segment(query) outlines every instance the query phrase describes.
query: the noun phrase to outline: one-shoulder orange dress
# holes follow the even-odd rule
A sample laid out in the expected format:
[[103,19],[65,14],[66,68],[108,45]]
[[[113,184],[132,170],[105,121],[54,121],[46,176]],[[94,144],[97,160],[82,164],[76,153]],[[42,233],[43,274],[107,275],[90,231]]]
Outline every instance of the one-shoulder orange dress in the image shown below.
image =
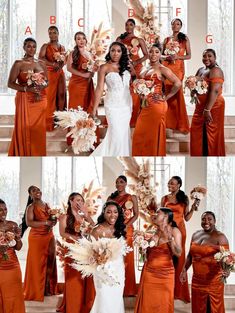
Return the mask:
[[144,265],[141,276],[140,285],[135,307],[135,313],[151,313],[155,312],[168,313],[174,313],[174,267],[171,252],[167,242],[156,247],[149,248],[147,252],[147,260]]
[[[46,112],[47,102],[45,90],[44,88],[40,93],[40,100],[36,99],[35,94],[31,92],[25,92],[17,91],[15,99],[15,108],[16,106],[14,129],[10,146],[8,153],[9,156],[46,156]],[[27,85],[27,72],[20,72],[18,79],[19,84],[25,86]]]
[[[39,227],[32,227],[29,233],[28,242],[28,251],[24,284],[24,294],[25,300],[42,301],[44,300],[44,295],[46,283],[47,268],[50,267],[50,275],[49,280],[50,294],[55,294],[56,287],[57,283],[57,276],[56,259],[51,263],[49,260],[49,253],[50,245],[54,240],[53,231],[46,226],[41,226]],[[44,211],[40,206],[34,205],[34,217],[35,221],[45,221],[49,219],[48,208],[46,207]]]
[[[216,245],[200,245],[196,243],[192,242],[190,249],[190,253],[192,257],[193,274],[192,283],[192,313],[203,313],[207,312],[214,313],[225,313],[224,302],[224,285],[221,279],[222,275],[222,269],[220,264],[214,258],[215,254],[220,251],[220,247]],[[228,249],[228,246],[223,246],[227,249]]]
[[24,303],[22,283],[22,277],[19,262],[14,249],[9,247],[6,252],[8,256],[8,260],[4,260],[2,255],[0,253],[0,313],[25,313],[25,308]]
[[[183,87],[181,87],[177,93],[167,101],[168,105],[168,108],[166,122],[166,127],[175,130],[185,133],[189,133],[189,122],[187,114],[185,101],[183,91]],[[170,69],[182,82],[185,74],[185,68],[183,60],[176,60],[173,62],[163,61],[163,65]],[[178,55],[183,56],[186,50],[186,41],[178,43],[180,48]],[[165,82],[166,93],[168,93],[172,87],[172,83],[167,79]],[[171,37],[167,37],[166,42],[167,44],[171,39]]]
[[[155,100],[152,94],[147,95],[147,107],[142,108],[141,112],[137,120],[136,127],[133,134],[132,151],[133,156],[166,156],[166,124],[167,102],[164,100]],[[154,80],[154,95],[161,97],[163,96],[162,87],[162,81],[155,75],[151,76],[147,74],[143,79],[150,80]]]
[[[199,103],[196,105],[192,120],[190,136],[190,152],[191,156],[225,156],[225,150],[224,127],[225,101],[222,95],[222,85],[219,92],[219,93],[215,102],[211,109],[211,113],[213,121],[209,123],[205,123],[203,112],[207,102],[208,94],[198,95]],[[219,83],[223,84],[224,79],[215,77],[210,79],[205,79],[209,85],[208,89],[210,89],[210,85],[215,83]]]

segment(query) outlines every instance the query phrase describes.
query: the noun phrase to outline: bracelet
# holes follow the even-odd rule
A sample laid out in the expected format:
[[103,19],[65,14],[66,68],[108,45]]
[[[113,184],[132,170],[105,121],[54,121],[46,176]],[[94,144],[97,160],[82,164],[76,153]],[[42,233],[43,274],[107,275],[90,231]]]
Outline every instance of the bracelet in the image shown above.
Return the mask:
[[208,109],[204,109],[204,111],[209,112],[211,111]]
[[45,224],[46,225],[48,225],[48,221],[46,219]]
[[27,90],[27,86],[24,86],[23,89],[24,92],[28,91]]

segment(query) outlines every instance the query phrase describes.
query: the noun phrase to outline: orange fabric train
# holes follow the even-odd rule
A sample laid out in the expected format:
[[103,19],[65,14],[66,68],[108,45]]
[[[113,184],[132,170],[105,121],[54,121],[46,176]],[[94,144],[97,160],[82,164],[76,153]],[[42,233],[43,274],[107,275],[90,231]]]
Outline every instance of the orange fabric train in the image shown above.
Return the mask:
[[167,197],[165,197],[163,201],[163,206],[170,208],[173,212],[174,216],[174,219],[181,233],[182,237],[182,253],[180,257],[178,258],[175,257],[174,260],[177,260],[174,262],[175,270],[175,281],[174,298],[177,299],[181,300],[185,302],[190,302],[189,288],[188,283],[188,278],[184,284],[183,285],[180,281],[180,275],[183,269],[185,262],[185,249],[186,235],[186,231],[184,219],[184,213],[185,207],[182,203],[178,203],[174,204],[167,201]]
[[[141,112],[137,120],[136,127],[133,135],[132,150],[132,156],[166,156],[166,121],[167,105],[166,101],[162,100],[154,100],[151,94],[147,96],[147,107],[142,108]],[[143,78],[149,80],[154,78],[154,95],[162,96],[162,81],[158,79],[157,75],[151,76],[147,75]]]
[[[196,106],[192,119],[190,139],[190,152],[191,156],[225,156],[224,124],[224,119],[225,103],[224,99],[222,95],[222,86],[214,104],[211,110],[213,121],[207,125],[204,121],[203,111],[206,105],[207,101],[208,94],[198,95],[199,102]],[[208,82],[210,89],[210,84],[216,83],[220,83],[222,84],[224,80],[221,78],[214,78],[205,80]]]
[[[189,122],[186,109],[186,106],[183,93],[183,88],[181,87],[177,93],[167,101],[168,105],[168,108],[166,122],[166,127],[171,129],[178,130],[184,133],[189,133]],[[167,67],[182,81],[185,73],[184,62],[183,60],[176,60],[170,64],[168,61],[163,61],[163,65]],[[186,42],[181,42],[183,43],[179,43],[180,47],[178,54],[179,56],[183,56],[185,52],[186,46]],[[172,87],[172,83],[168,80],[166,80],[165,85],[167,95]],[[171,39],[168,37],[166,43]]]
[[[190,253],[192,257],[193,274],[192,283],[192,313],[203,313],[207,312],[216,313],[225,313],[224,304],[224,285],[221,280],[221,271],[222,273],[221,265],[214,259],[214,255],[220,250],[220,247],[215,245],[200,245],[196,243],[192,242],[190,250]],[[224,247],[228,250],[228,245]],[[210,309],[208,310],[208,304]]]
[[0,313],[25,313],[25,309],[24,302],[22,284],[22,277],[19,263],[14,249],[10,247],[7,251],[8,256],[8,260],[3,260],[2,255],[0,258]]
[[[65,109],[66,107],[66,93],[65,76],[63,70],[61,69],[57,71],[54,71],[53,67],[49,66],[47,66],[48,74],[49,85],[47,89],[47,102],[46,121],[47,131],[51,131],[54,129],[54,125],[53,114],[55,110],[59,110],[61,111]],[[45,57],[48,61],[53,62],[55,62],[54,54],[57,52],[62,53],[60,52],[64,52],[64,50],[61,45],[59,48],[54,47],[52,44],[48,44],[46,49],[46,53]]]
[[[57,275],[56,262],[55,260],[51,260],[49,252],[54,241],[54,236],[52,230],[48,230],[48,226],[42,226],[35,228],[31,228],[28,239],[28,253],[27,258],[25,278],[24,285],[24,292],[25,300],[44,301],[44,296],[45,288],[47,277],[47,270],[50,274],[49,281],[50,293],[55,295],[55,290],[57,282]],[[44,221],[48,220],[49,216],[47,209],[43,210],[35,204],[34,207],[34,221]]]
[[[124,259],[125,263],[125,279],[124,296],[133,296],[137,294],[137,289],[135,277],[134,253],[134,249],[133,251],[127,254]],[[115,198],[111,200],[113,200],[119,204],[122,208],[124,208],[127,201],[131,201],[132,203],[132,198],[131,194],[126,194],[122,196],[118,196]],[[126,238],[127,245],[132,248],[133,248],[133,235],[134,229],[133,225],[131,225],[125,230],[127,231]],[[133,213],[132,209],[130,209],[130,218],[132,217]],[[125,219],[125,223],[129,222]]]
[[170,250],[167,243],[164,243],[159,246],[148,249],[147,260],[143,268],[141,276],[140,285],[135,307],[135,313],[151,313],[155,312],[164,313],[174,313],[174,269],[172,257]]
[[[9,156],[46,156],[46,112],[47,102],[45,92],[45,90],[41,90],[41,100],[35,102],[35,94],[30,92],[23,92],[17,91],[15,99],[16,110],[15,115],[15,121],[14,130],[10,146],[8,153]],[[21,72],[18,78],[19,83],[26,86],[27,78],[27,73]]]

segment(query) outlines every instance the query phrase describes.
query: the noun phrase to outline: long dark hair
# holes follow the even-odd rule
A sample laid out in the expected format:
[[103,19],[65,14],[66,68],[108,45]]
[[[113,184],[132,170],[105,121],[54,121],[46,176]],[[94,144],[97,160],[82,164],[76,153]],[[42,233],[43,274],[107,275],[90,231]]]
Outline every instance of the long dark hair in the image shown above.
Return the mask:
[[[179,32],[177,36],[179,42],[181,43],[187,40],[186,36],[187,35],[182,32]],[[180,22],[181,26],[183,25],[182,20],[178,18],[173,19],[171,22],[171,26],[176,20]]]
[[[80,52],[78,47],[77,44],[76,44],[73,51],[72,56],[72,61],[73,59],[72,66],[73,68],[77,69],[79,57],[80,57]],[[83,32],[80,31],[76,32],[74,36],[74,40],[76,41],[76,37],[77,35],[81,35],[84,36],[86,41],[87,41],[87,40],[86,36],[84,32]]]
[[[117,189],[115,192],[111,193],[111,195],[107,198],[110,199],[115,199],[118,195],[119,193]],[[120,178],[121,179],[125,181],[127,184],[127,177],[123,175],[119,175],[116,180]]]
[[109,205],[115,205],[118,211],[118,217],[114,227],[115,228],[114,235],[116,238],[120,238],[121,236],[126,237],[126,232],[125,230],[126,226],[124,223],[124,217],[122,208],[119,205],[119,204],[114,201],[107,201],[103,206],[102,211],[97,220],[97,224],[100,224],[106,221],[105,220],[104,214],[106,209]]
[[127,54],[127,49],[124,44],[123,44],[119,42],[114,42],[110,45],[108,54],[105,56],[106,62],[107,62],[111,60],[110,52],[111,48],[115,45],[117,45],[121,48],[122,52],[121,59],[120,57],[119,64],[119,75],[122,76],[125,70],[131,71],[130,70],[129,61],[128,52]]
[[[178,203],[182,203],[186,205],[186,207],[189,203],[189,200],[187,194],[186,196],[185,192],[179,189],[179,190],[176,195],[176,199]],[[181,188],[182,184],[182,179],[178,176],[172,176],[171,180],[172,179],[175,179],[180,186]]]
[[[118,37],[122,40],[126,38],[128,34],[129,33],[125,32]],[[132,24],[136,25],[136,23],[134,19],[131,18],[127,19],[128,20],[124,23],[127,24],[129,22],[134,23]]]
[[83,202],[85,202],[83,197],[80,193],[76,192],[74,192],[69,195],[69,196],[67,204],[68,205],[67,212],[66,226],[65,231],[67,233],[74,235],[76,234],[74,225],[75,221],[75,216],[73,215],[72,208],[70,201],[73,201],[76,196],[80,196],[83,200]]
[[160,207],[159,210],[160,210],[166,215],[168,215],[168,223],[173,227],[175,227],[179,228],[178,227],[175,221],[174,220],[174,215],[173,211],[169,208],[164,207]]
[[21,237],[23,237],[24,233],[28,227],[26,223],[26,212],[29,205],[33,203],[33,200],[31,196],[30,195],[30,194],[32,190],[32,189],[36,187],[35,185],[31,185],[28,189],[28,191],[27,189],[29,196],[28,194],[28,198],[24,214],[22,218],[22,221],[20,225],[19,226],[21,230]]

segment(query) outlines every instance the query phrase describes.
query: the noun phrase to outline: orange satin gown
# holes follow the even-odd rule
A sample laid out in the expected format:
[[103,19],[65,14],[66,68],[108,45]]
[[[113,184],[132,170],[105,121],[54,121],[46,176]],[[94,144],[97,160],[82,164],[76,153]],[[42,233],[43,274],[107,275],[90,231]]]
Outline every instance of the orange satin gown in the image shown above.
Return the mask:
[[[53,115],[54,111],[58,110],[63,111],[66,107],[66,91],[65,76],[63,70],[64,69],[57,70],[59,71],[54,71],[53,67],[49,66],[47,66],[48,76],[49,85],[46,91],[47,95],[47,104],[46,119],[46,123],[47,131],[52,131],[54,128],[54,120]],[[60,53],[65,52],[64,48],[60,45],[59,49],[55,47],[50,43],[47,45],[45,57],[48,61],[57,63],[56,62],[54,56],[55,53],[58,52]],[[64,97],[64,101],[62,104],[59,100],[60,97]]]
[[[225,156],[225,150],[224,127],[225,101],[222,94],[222,86],[214,104],[211,109],[211,113],[213,120],[211,123],[207,124],[204,121],[203,111],[206,105],[207,101],[208,94],[199,95],[198,98],[200,102],[196,105],[192,120],[190,136],[190,152],[191,156]],[[206,79],[209,86],[214,83],[219,83],[223,84],[224,79],[220,78],[214,78],[210,79]]]
[[135,307],[135,313],[151,313],[155,312],[164,313],[174,313],[174,267],[171,252],[167,242],[156,247],[149,248],[147,252],[147,260],[144,265],[141,276],[140,285]]
[[8,256],[8,260],[3,260],[1,254],[0,259],[0,313],[25,313],[25,309],[24,302],[22,284],[22,278],[20,266],[14,249],[10,247],[7,251]]
[[[147,107],[142,108],[140,115],[138,117],[136,125],[133,136],[132,149],[132,156],[166,156],[166,124],[167,102],[163,100],[154,100],[151,94],[147,96]],[[149,80],[154,79],[154,94],[157,95],[162,96],[162,81],[158,79],[157,75],[152,76],[146,75],[143,79]]]
[[[42,226],[35,228],[31,228],[28,239],[28,251],[26,267],[24,286],[24,294],[25,300],[42,301],[44,300],[44,295],[46,282],[47,268],[50,267],[50,271],[51,275],[49,280],[50,292],[52,295],[56,293],[55,292],[57,281],[57,274],[56,261],[49,263],[49,251],[51,242],[54,241],[54,236],[52,230],[48,231],[48,226]],[[36,205],[34,205],[34,221],[44,221],[48,220],[49,216],[47,209],[44,210]]]
[[[220,252],[220,247],[215,245],[200,245],[196,243],[192,242],[190,249],[190,253],[192,257],[193,274],[192,283],[192,313],[203,313],[207,312],[214,313],[225,313],[224,302],[224,285],[221,280],[222,270],[221,265],[214,258],[215,253]],[[228,246],[223,246],[227,249],[228,249]],[[208,311],[208,305],[210,309]]]
[[[15,107],[16,105],[15,118],[14,129],[8,154],[10,156],[46,156],[46,113],[47,101],[46,97],[45,90],[41,90],[41,97],[40,101],[35,101],[35,94],[30,92],[23,92],[17,91],[15,99]],[[19,84],[23,85],[27,85],[27,72],[20,72],[18,79]]]
[[[77,109],[78,105],[82,107],[84,111],[91,113],[93,108],[94,98],[94,89],[93,80],[91,79],[87,79],[77,75],[73,74],[72,75],[69,81],[68,91],[69,93],[69,109]],[[88,60],[82,55],[79,56],[77,71],[86,73],[88,71],[87,70],[83,68],[87,64]]]
[[[129,56],[132,62],[133,62],[141,58],[139,54],[140,50],[141,52],[141,46],[138,44],[135,49],[131,42],[132,42],[133,39],[138,41],[138,37],[133,37],[131,38],[127,38],[121,39],[121,41],[127,48],[129,52]],[[138,116],[140,112],[140,99],[138,95],[134,91],[132,84],[131,84],[130,88],[133,104],[132,115],[131,119],[130,124],[131,127],[135,127]],[[134,68],[136,74],[136,78],[140,78],[140,74],[142,70],[143,66],[143,64],[142,63],[138,63]],[[132,50],[133,52],[133,53],[131,52]]]
[[[124,259],[125,265],[125,281],[124,292],[124,296],[128,297],[129,296],[133,296],[137,294],[137,288],[135,276],[135,268],[134,257],[133,240],[133,235],[134,229],[133,225],[130,225],[126,230],[126,241],[129,247],[132,247],[133,251],[127,254]],[[111,200],[113,200],[119,204],[122,208],[124,208],[127,201],[131,201],[132,203],[132,198],[131,194],[126,194],[122,196],[118,196],[115,198]],[[131,208],[130,217],[131,218],[133,214],[133,210]],[[125,223],[129,222],[125,219]]]
[[[189,122],[187,114],[185,101],[183,91],[183,87],[181,87],[177,93],[167,101],[168,105],[168,108],[166,122],[166,127],[175,130],[185,133],[189,133]],[[182,82],[185,74],[184,60],[175,60],[174,62],[170,63],[166,61],[162,61],[163,65],[170,69]],[[179,43],[180,47],[178,54],[180,56],[184,56],[186,49],[186,42],[181,42],[183,43]],[[172,87],[172,83],[168,80],[165,81],[166,94],[168,94]],[[170,37],[167,37],[167,43],[170,39]]]
[[188,302],[189,304],[190,300],[188,281],[188,277],[186,281],[183,285],[180,281],[180,275],[183,269],[185,262],[185,251],[186,233],[186,229],[185,225],[184,218],[185,205],[181,203],[176,203],[176,204],[168,202],[167,198],[165,195],[163,202],[163,206],[166,207],[170,208],[173,212],[174,216],[174,219],[181,233],[182,237],[182,253],[180,257],[179,258],[175,257],[174,256],[175,276],[175,281],[174,298],[177,299],[181,300],[187,303]]
[[[93,281],[93,277],[88,277],[82,278],[81,272],[78,271],[71,267],[72,259],[67,256],[64,260],[65,285],[64,290],[63,299],[61,305],[57,308],[57,312],[70,313],[89,313],[93,305],[95,297],[95,290]],[[72,241],[68,239],[65,241],[72,243]]]

